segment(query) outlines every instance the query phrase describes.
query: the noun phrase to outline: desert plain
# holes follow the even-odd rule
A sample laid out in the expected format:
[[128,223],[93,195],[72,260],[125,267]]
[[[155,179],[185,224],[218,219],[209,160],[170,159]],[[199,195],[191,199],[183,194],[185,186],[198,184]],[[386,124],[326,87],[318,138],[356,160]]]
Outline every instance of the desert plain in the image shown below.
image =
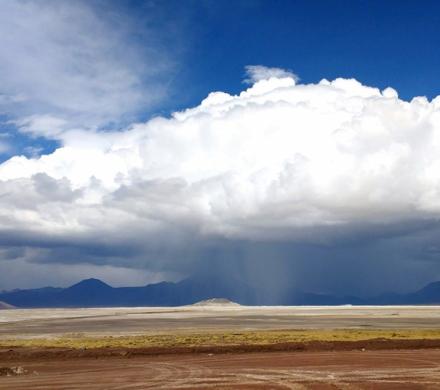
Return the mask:
[[206,303],[201,305],[166,307],[61,309],[17,309],[0,311],[0,389],[141,389],[148,388],[179,389],[205,388],[340,389],[440,389],[440,306],[415,306],[253,307],[242,306],[229,303]]

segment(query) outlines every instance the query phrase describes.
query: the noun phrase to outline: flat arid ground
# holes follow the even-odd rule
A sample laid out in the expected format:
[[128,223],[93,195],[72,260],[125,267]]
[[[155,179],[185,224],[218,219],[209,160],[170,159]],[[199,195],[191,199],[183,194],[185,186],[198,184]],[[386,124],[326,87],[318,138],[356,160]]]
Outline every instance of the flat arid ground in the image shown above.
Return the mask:
[[365,389],[440,388],[440,306],[352,307],[247,307],[228,305],[202,306],[171,308],[36,309],[0,311],[0,389],[71,389],[222,388]]

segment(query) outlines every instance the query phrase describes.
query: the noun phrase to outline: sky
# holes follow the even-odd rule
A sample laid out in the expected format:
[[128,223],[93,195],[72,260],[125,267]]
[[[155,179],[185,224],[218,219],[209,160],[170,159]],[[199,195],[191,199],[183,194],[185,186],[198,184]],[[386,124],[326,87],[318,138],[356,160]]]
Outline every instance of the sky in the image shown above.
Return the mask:
[[224,278],[235,277],[274,294],[292,285],[303,291],[367,296],[389,291],[411,291],[440,278],[440,83],[440,6],[438,2],[336,0],[330,1],[244,0],[231,1],[75,0],[4,0],[0,2],[0,289],[67,286],[87,277],[97,277],[115,286],[139,285],[211,272]]

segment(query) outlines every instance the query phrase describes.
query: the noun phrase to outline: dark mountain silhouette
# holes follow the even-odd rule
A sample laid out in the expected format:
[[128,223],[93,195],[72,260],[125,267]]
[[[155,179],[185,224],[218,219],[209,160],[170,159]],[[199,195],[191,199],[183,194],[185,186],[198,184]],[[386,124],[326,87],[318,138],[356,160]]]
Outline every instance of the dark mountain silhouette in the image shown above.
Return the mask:
[[429,303],[431,304],[440,303],[440,282],[434,282],[429,284],[417,292],[406,297],[409,303]]
[[88,279],[86,279],[81,281],[78,283],[73,285],[66,290],[73,291],[82,291],[86,290],[90,292],[97,291],[99,291],[107,289],[111,289],[112,287],[102,281],[98,279],[92,278]]
[[[9,303],[17,307],[57,307],[56,298],[58,294],[64,290],[61,288],[46,287],[44,288],[24,290],[15,290],[11,292],[4,292],[0,294],[0,299]],[[13,301],[9,302],[7,298],[9,298]]]
[[67,288],[56,288],[48,287],[39,289],[21,290],[0,293],[0,300],[4,300],[18,307],[97,307],[120,306],[176,306],[190,304],[198,301],[215,297],[220,297],[246,304],[251,304],[255,302],[252,289],[244,283],[234,279],[222,281],[215,277],[196,275],[177,283],[165,282],[139,287],[124,287],[114,288],[97,279],[87,279]]
[[399,294],[391,293],[364,299],[352,296],[340,296],[302,292],[294,289],[286,291],[284,295],[275,299],[264,298],[242,280],[235,278],[229,278],[225,280],[214,275],[198,274],[177,283],[164,282],[138,287],[124,287],[114,288],[97,279],[90,279],[84,280],[67,288],[57,288],[49,287],[37,289],[21,290],[0,293],[0,300],[17,307],[99,307],[132,306],[174,306],[185,305],[214,298],[222,298],[245,305],[331,305],[352,304],[356,305],[423,304],[440,304],[440,282],[434,282],[415,292],[407,294]]
[[407,294],[399,294],[393,293],[383,294],[380,296],[372,299],[372,304],[436,304],[440,304],[440,280],[429,284],[421,289],[415,292]]

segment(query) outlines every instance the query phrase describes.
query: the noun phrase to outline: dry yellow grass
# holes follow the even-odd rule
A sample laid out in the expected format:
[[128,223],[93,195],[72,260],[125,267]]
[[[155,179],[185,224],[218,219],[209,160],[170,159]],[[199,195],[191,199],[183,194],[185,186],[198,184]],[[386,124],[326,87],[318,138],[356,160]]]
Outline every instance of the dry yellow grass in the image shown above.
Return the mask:
[[440,339],[440,329],[430,329],[375,330],[339,329],[335,330],[328,329],[324,330],[296,330],[262,331],[225,332],[199,333],[189,334],[183,333],[179,334],[122,336],[115,337],[109,336],[98,337],[79,334],[71,334],[56,338],[6,339],[0,341],[0,346],[43,347],[84,348],[137,348],[160,347],[187,347],[210,346],[241,345],[263,345],[294,342],[325,341],[354,341],[376,339],[408,340],[415,339]]

